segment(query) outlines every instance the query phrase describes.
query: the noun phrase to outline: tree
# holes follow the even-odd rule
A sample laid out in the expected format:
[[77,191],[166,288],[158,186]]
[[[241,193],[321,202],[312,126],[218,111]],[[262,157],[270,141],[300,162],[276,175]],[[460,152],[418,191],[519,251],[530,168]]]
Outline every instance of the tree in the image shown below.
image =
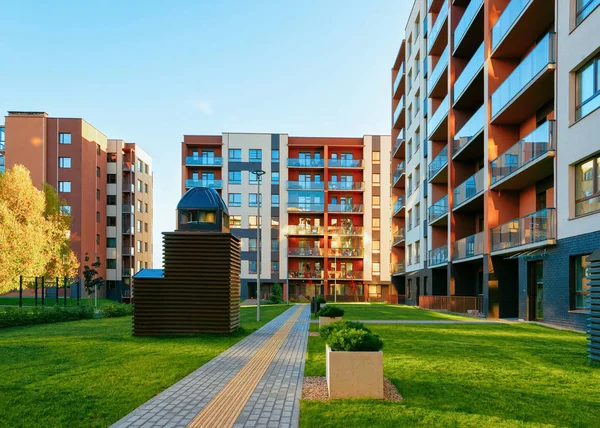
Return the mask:
[[357,292],[357,287],[353,277],[349,284],[350,292],[354,297],[354,301],[356,302],[358,301]]
[[283,293],[281,285],[277,283],[275,283],[271,288],[269,299],[270,304],[271,303],[282,303],[283,301]]
[[85,257],[85,263],[83,272],[84,280],[84,287],[88,295],[88,300],[97,288],[102,286],[104,282],[103,278],[97,277],[98,273],[97,269],[101,266],[101,262],[96,261],[90,265],[86,264],[89,262],[89,256],[86,252]]

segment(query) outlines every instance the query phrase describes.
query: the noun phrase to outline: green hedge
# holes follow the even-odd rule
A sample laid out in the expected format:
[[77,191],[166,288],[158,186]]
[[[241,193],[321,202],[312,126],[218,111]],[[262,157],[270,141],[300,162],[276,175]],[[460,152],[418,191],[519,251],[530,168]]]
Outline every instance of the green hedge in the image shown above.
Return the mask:
[[108,318],[116,317],[127,316],[133,315],[134,310],[133,305],[127,304],[122,304],[116,303],[114,304],[107,304],[100,308],[100,312],[103,317]]
[[344,314],[344,310],[338,307],[329,304],[317,311],[317,315],[321,317],[331,317],[329,318],[342,317]]
[[355,321],[343,320],[328,324],[319,329],[320,337],[327,342],[332,333],[342,330],[353,329],[359,330],[363,330],[370,333],[372,331],[366,327],[365,327],[363,323]]
[[332,332],[327,341],[332,351],[380,351],[383,347],[383,342],[378,335],[367,331],[352,328],[348,329],[344,329]]
[[0,310],[0,328],[40,324],[52,323],[85,319],[89,319],[94,317],[94,308],[85,306],[75,307],[63,307],[55,306],[47,308],[5,308]]

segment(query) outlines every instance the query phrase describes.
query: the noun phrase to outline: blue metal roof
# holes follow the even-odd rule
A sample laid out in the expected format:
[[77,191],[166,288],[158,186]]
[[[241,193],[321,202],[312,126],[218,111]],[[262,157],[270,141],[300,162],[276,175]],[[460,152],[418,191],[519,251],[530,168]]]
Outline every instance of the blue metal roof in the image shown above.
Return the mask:
[[195,187],[188,190],[182,197],[177,206],[177,210],[186,209],[201,209],[213,210],[218,209],[223,211],[228,214],[227,206],[215,189],[202,187]]
[[138,272],[138,273],[134,275],[134,278],[164,278],[164,274],[162,269],[143,269]]

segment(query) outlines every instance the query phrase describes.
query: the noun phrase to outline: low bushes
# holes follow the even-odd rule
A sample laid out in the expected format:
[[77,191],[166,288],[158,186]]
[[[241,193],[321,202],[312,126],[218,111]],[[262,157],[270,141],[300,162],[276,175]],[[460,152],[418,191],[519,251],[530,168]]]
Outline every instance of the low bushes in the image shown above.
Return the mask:
[[321,336],[333,351],[368,351],[373,352],[380,351],[383,347],[383,343],[378,334],[374,334],[360,322],[346,321],[340,321],[322,327],[319,331]]
[[70,307],[63,307],[56,306],[48,308],[39,308],[35,307],[30,309],[16,308],[5,308],[0,311],[0,328],[39,324],[43,324],[77,320],[84,319],[89,319],[94,317],[94,309],[88,306]]
[[323,340],[327,341],[331,334],[340,330],[350,329],[363,330],[370,333],[372,331],[363,325],[365,324],[359,322],[353,321],[343,320],[337,322],[326,325],[320,328],[319,331],[320,335]]
[[100,313],[103,317],[108,318],[127,316],[133,315],[134,310],[133,305],[127,304],[122,304],[117,303],[113,304],[107,304],[100,308]]
[[330,317],[328,318],[342,317],[344,314],[344,310],[340,308],[335,306],[327,305],[319,310],[316,314],[320,317]]
[[322,296],[319,296],[315,297],[316,302],[319,303],[324,304],[326,303],[326,299]]

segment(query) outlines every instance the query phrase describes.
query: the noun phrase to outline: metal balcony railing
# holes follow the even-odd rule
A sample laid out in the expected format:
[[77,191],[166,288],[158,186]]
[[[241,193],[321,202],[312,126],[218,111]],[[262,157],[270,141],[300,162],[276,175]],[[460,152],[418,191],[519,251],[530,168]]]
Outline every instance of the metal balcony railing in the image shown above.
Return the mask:
[[343,235],[352,236],[364,236],[364,227],[356,226],[341,227],[335,226],[328,226],[327,231],[328,235],[332,235],[345,236]]
[[223,162],[223,157],[210,157],[190,156],[186,156],[186,166],[222,166]]
[[448,246],[444,245],[429,251],[428,254],[428,266],[434,266],[444,264],[448,262]]
[[391,273],[394,274],[400,274],[405,273],[405,262],[403,261],[401,262],[397,262],[392,264]]
[[491,229],[491,247],[492,251],[498,251],[556,239],[556,231],[555,208],[547,208],[511,221]]
[[287,207],[288,212],[324,212],[324,203],[307,203],[289,202]]
[[323,269],[318,271],[288,271],[288,277],[291,279],[323,279],[324,277],[324,273]]
[[287,229],[287,235],[324,235],[324,226],[318,226],[296,225],[290,225]]
[[447,195],[442,198],[433,204],[428,208],[428,219],[429,223],[431,223],[448,213],[448,197]]
[[446,145],[432,161],[428,166],[428,178],[430,179],[436,175],[440,170],[448,164],[447,147]]
[[306,181],[287,181],[287,190],[324,190],[324,182]]
[[327,251],[328,257],[337,257],[341,258],[346,257],[363,257],[364,252],[364,248],[329,248]]
[[484,190],[484,169],[481,169],[455,188],[454,191],[454,208],[473,198]]
[[330,182],[332,181],[328,182],[328,190],[342,190],[346,191],[355,190],[364,190],[364,182]]
[[202,187],[218,189],[222,189],[223,185],[221,180],[204,180],[200,179],[196,180],[192,179],[187,179],[186,182],[186,186],[187,188],[198,187]]
[[359,279],[363,279],[363,272],[361,271],[328,271],[328,277],[329,279],[346,280]]
[[453,251],[452,260],[459,260],[472,257],[483,254],[483,244],[484,232],[480,232],[478,233],[458,240],[453,243]]
[[288,158],[287,162],[287,166],[290,167],[314,168],[324,168],[325,163],[324,159],[317,159],[295,158]]
[[356,213],[363,212],[363,205],[361,204],[328,204],[328,211],[331,212],[341,212],[345,213],[352,212]]
[[288,249],[288,256],[305,257],[323,257],[325,252],[324,248],[301,247],[292,247]]

